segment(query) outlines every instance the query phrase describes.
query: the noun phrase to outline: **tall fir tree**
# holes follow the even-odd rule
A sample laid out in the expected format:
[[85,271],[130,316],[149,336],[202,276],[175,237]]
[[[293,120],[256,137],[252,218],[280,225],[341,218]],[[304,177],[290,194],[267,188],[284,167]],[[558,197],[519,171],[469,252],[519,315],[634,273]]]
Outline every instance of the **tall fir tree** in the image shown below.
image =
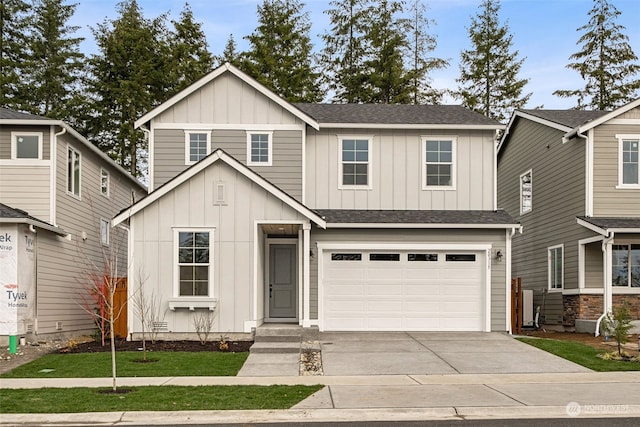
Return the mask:
[[171,95],[187,87],[213,69],[214,59],[208,48],[206,37],[202,29],[202,24],[195,21],[192,11],[187,2],[180,14],[179,20],[172,20],[174,29],[169,36],[169,54],[168,63],[170,89],[168,95]]
[[525,105],[532,94],[522,95],[523,90],[529,79],[517,78],[524,60],[518,58],[519,54],[517,50],[512,51],[513,37],[507,25],[501,25],[499,21],[500,0],[483,0],[477,15],[472,17],[471,24],[468,30],[472,48],[461,52],[460,77],[456,80],[459,86],[456,95],[462,98],[463,105],[488,117],[505,122],[514,110]]
[[429,33],[431,26],[435,25],[435,21],[427,17],[427,7],[422,0],[413,0],[409,6],[409,16],[408,20],[409,30],[409,70],[411,103],[416,104],[436,104],[440,103],[444,94],[441,90],[436,89],[431,86],[430,72],[448,67],[449,61],[429,55],[437,48],[437,40],[435,35]]
[[323,81],[335,102],[358,103],[370,98],[366,84],[370,70],[366,66],[367,54],[370,50],[370,43],[367,37],[369,18],[374,9],[370,0],[331,0],[329,9],[325,11],[330,20],[330,29],[322,35],[324,45],[320,57],[323,69],[327,71],[323,76]]
[[136,0],[126,0],[118,5],[118,16],[113,20],[106,20],[92,29],[98,47],[99,53],[92,56],[89,61],[92,76],[90,88],[93,99],[92,118],[88,132],[101,149],[107,153],[135,176],[140,176],[143,172],[143,165],[139,159],[147,150],[146,141],[142,131],[134,129],[134,122],[143,113],[150,110],[165,99],[169,83],[167,79],[171,74],[166,63],[167,52],[165,15],[150,20],[144,17]]
[[246,37],[250,44],[248,51],[244,55],[242,69],[258,81],[271,89],[280,96],[290,102],[315,102],[323,98],[318,81],[319,75],[314,69],[312,61],[312,46],[309,34],[311,25],[307,13],[303,11],[304,4],[298,0],[265,0],[257,7],[258,17],[258,26],[252,34]]
[[638,58],[630,45],[628,36],[623,33],[625,27],[616,23],[616,19],[621,13],[609,0],[594,0],[592,9],[588,13],[590,18],[588,23],[578,28],[577,31],[585,31],[578,41],[581,49],[568,58],[574,61],[568,64],[567,68],[577,71],[585,82],[584,88],[575,90],[557,90],[553,94],[565,98],[577,98],[577,109],[587,108],[601,110],[614,109],[635,99],[640,88],[640,66],[637,62]]
[[229,63],[237,67],[241,67],[242,54],[237,51],[237,44],[232,34],[230,34],[228,38],[223,51],[221,55],[217,57],[219,64]]
[[84,67],[84,57],[79,46],[84,38],[72,36],[80,27],[67,25],[69,20],[74,14],[77,4],[65,4],[65,0],[38,0],[34,2],[32,32],[29,42],[30,52],[23,68],[23,80],[29,87],[29,94],[24,96],[29,99],[29,104],[25,109],[29,112],[51,118],[65,120],[73,124],[77,124],[85,100],[82,95],[81,80]]
[[28,21],[30,5],[22,0],[0,0],[0,106],[17,110],[23,110],[28,103],[22,96],[29,92],[21,81],[22,67],[27,59],[28,51],[27,47],[29,38],[29,25]]

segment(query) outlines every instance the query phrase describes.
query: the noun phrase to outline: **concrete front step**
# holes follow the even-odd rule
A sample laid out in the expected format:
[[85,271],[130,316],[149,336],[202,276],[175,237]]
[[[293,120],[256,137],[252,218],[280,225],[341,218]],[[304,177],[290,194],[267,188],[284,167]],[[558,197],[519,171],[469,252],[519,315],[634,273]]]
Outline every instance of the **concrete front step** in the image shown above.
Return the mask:
[[300,352],[300,341],[296,342],[256,342],[252,345],[250,349],[250,353],[282,353],[287,354]]
[[301,335],[260,335],[256,333],[254,337],[254,342],[279,342],[300,343],[301,341]]

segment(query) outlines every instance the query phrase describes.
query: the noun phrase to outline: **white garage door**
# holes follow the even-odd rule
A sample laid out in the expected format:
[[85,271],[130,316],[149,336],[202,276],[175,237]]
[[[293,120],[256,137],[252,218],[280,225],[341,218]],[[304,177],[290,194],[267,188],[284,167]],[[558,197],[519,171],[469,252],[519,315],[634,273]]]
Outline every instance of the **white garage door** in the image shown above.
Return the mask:
[[484,331],[485,308],[485,251],[459,251],[453,250],[441,251],[417,250],[393,251],[362,251],[324,250],[322,282],[321,286],[322,314],[320,322],[322,330],[334,331]]

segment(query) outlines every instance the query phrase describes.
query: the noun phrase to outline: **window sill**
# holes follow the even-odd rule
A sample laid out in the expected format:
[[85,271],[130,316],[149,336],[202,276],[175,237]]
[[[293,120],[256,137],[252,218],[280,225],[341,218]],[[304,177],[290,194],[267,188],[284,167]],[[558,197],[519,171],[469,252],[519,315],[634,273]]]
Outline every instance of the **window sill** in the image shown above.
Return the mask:
[[563,289],[561,288],[548,288],[548,293],[562,293],[563,291]]
[[617,185],[615,188],[618,190],[640,190],[640,184],[620,184],[622,185]]
[[272,166],[272,162],[270,161],[266,162],[247,162],[247,166],[264,167],[270,167]]
[[203,297],[178,297],[174,298],[170,298],[168,301],[170,311],[174,311],[177,309],[188,309],[189,311],[193,311],[197,308],[206,308],[210,311],[214,311],[217,305],[217,299],[213,298]]
[[422,190],[425,191],[455,191],[457,187],[453,186],[422,186]]

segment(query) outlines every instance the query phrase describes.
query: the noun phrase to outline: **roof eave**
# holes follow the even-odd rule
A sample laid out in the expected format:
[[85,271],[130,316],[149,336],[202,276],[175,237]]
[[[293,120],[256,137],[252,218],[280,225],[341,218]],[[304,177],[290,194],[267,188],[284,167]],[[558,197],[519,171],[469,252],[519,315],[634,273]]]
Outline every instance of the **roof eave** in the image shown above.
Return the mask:
[[34,227],[50,231],[62,237],[66,237],[71,234],[61,228],[30,218],[23,217],[21,218],[0,218],[0,223],[11,224],[26,224],[34,226]]
[[420,129],[461,130],[501,130],[506,127],[503,125],[480,125],[458,124],[430,124],[426,123],[422,124],[392,124],[370,123],[353,123],[319,122],[319,128],[346,128],[369,129]]
[[640,98],[633,101],[608,113],[598,118],[583,124],[572,129],[565,135],[569,137],[577,134],[578,135],[583,133],[612,119],[632,109],[640,106]]
[[326,222],[326,228],[385,228],[408,229],[462,229],[476,229],[480,228],[485,229],[511,229],[520,228],[521,224],[473,224],[465,223],[461,224],[426,223],[338,223]]

